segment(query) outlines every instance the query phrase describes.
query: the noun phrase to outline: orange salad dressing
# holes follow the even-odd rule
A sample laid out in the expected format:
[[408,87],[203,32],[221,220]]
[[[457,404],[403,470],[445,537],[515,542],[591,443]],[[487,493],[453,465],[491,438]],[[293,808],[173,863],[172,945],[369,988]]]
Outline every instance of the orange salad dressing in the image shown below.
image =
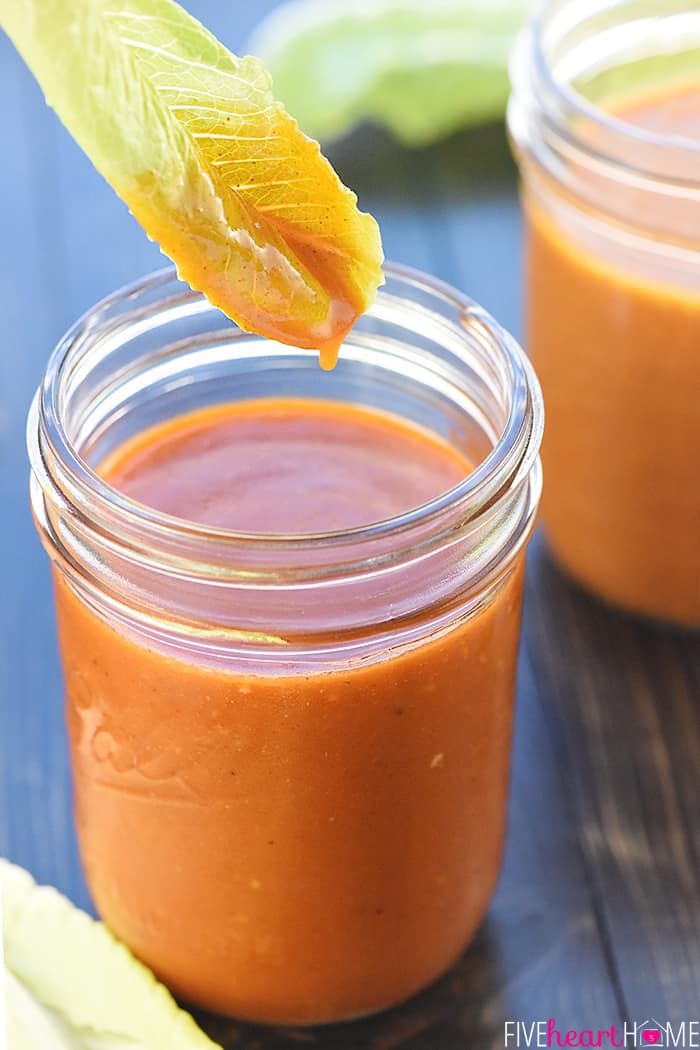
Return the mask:
[[[697,474],[700,455],[700,252],[692,273],[675,282],[661,256],[646,251],[642,273],[622,246],[586,231],[586,240],[560,226],[531,195],[526,194],[528,303],[527,345],[543,389],[547,418],[542,453],[544,475],[543,518],[553,552],[565,569],[603,597],[637,612],[689,624],[700,624],[700,487]],[[657,133],[682,135],[700,141],[700,85],[687,86],[612,108],[616,118]],[[658,196],[643,220],[663,229],[665,208],[678,209],[679,203]]]
[[[448,631],[331,671],[289,667],[284,673],[217,666],[167,652],[111,623],[84,604],[57,573],[57,605],[75,783],[77,822],[85,871],[99,911],[115,932],[183,998],[240,1017],[275,1022],[317,1022],[357,1016],[401,1001],[434,979],[458,957],[481,921],[497,881],[505,825],[514,684],[522,583],[522,557],[490,599]],[[316,532],[366,524],[413,508],[458,483],[471,465],[438,437],[379,412],[329,403],[280,399],[222,406],[173,420],[128,442],[101,469],[108,481],[128,495],[160,510],[199,522],[243,531]]]

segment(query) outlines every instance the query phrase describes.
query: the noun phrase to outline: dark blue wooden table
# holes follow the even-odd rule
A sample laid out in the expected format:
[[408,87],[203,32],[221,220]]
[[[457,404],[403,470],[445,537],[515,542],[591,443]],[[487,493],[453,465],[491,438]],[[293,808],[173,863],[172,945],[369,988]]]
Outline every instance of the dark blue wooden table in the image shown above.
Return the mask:
[[[628,1021],[697,1019],[700,1015],[700,645],[699,639],[636,621],[602,607],[563,579],[537,539],[530,553],[521,664],[509,842],[499,893],[478,939],[451,974],[433,989],[399,1010],[359,1024],[310,1032],[269,1030],[206,1019],[212,1033],[236,1050],[295,1047],[450,1050],[504,1046],[504,1021],[555,1018],[560,1029],[604,1029]],[[0,42],[0,97],[3,101],[0,177],[0,548],[4,555],[0,591],[0,853],[29,868],[37,879],[55,884],[79,904],[90,907],[76,853],[48,563],[35,535],[28,507],[24,425],[28,406],[51,348],[68,324],[103,294],[162,263],[162,258],[46,107],[32,79],[4,37]],[[457,136],[431,150],[405,152],[379,132],[365,129],[329,152],[340,174],[381,222],[387,256],[427,270],[463,288],[518,334],[520,323],[520,228],[515,175],[502,126]],[[252,5],[191,0],[188,7],[237,51],[269,2]]]

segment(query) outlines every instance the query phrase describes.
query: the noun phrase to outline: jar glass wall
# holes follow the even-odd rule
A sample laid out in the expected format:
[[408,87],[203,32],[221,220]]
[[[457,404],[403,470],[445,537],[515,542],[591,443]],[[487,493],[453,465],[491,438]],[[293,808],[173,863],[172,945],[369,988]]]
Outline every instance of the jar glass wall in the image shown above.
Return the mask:
[[[407,270],[388,268],[387,286],[347,339],[335,372],[322,373],[314,354],[243,333],[167,272],[154,275],[98,305],[64,338],[51,359],[29,419],[33,509],[39,531],[53,562],[80,847],[89,884],[100,913],[119,936],[185,999],[225,1013],[263,1021],[311,1023],[356,1016],[399,1002],[433,980],[460,954],[484,915],[498,875],[505,822],[514,684],[524,557],[539,499],[542,405],[535,376],[517,346],[480,308],[444,285]],[[329,399],[383,409],[443,436],[475,466],[454,489],[399,517],[343,532],[309,535],[239,534],[169,517],[124,497],[99,477],[96,467],[135,433],[198,407],[279,395]]]
[[696,471],[700,452],[700,126],[700,9],[687,0],[606,0],[592,4],[552,0],[522,36],[513,58],[509,127],[522,172],[526,231],[526,344],[542,384],[549,419],[542,457],[547,483],[542,516],[552,552],[566,570],[598,594],[633,611],[686,624],[700,624],[700,488]]

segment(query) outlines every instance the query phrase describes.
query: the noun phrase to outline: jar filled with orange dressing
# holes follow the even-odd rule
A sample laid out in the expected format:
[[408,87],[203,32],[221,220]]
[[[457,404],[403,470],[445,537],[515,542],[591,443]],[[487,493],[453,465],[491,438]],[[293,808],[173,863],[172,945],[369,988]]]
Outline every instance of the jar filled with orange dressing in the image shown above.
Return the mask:
[[166,271],[121,292],[96,307],[64,338],[50,362],[29,420],[33,508],[39,532],[52,558],[81,855],[97,909],[112,929],[184,1000],[253,1021],[315,1023],[358,1016],[400,1002],[433,980],[457,958],[483,918],[498,877],[505,823],[524,556],[539,501],[542,405],[535,375],[516,344],[478,307],[449,288],[410,271],[389,267],[387,285],[347,338],[335,371],[322,373],[315,354],[245,334]]
[[542,385],[549,420],[542,455],[546,483],[542,518],[551,549],[564,570],[604,599],[638,613],[687,625],[700,625],[700,7],[685,0],[614,0],[586,5],[575,0],[553,0],[524,33],[513,55],[509,128],[521,168],[526,229],[526,342]]

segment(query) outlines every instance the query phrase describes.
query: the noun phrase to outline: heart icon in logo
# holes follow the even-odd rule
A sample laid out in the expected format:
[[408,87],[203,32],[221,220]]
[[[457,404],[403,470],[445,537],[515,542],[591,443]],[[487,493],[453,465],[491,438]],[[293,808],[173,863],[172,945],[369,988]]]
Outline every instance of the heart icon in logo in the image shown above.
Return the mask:
[[643,1032],[643,1038],[644,1042],[651,1045],[656,1044],[660,1042],[661,1035],[660,1030],[657,1029],[653,1030],[647,1030]]

